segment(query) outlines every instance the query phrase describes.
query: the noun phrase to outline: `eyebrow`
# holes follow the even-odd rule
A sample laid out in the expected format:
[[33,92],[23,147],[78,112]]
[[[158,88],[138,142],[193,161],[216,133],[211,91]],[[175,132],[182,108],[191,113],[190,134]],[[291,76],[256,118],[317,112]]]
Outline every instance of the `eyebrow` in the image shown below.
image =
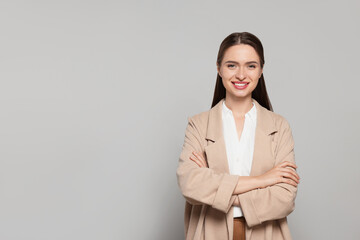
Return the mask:
[[[224,63],[231,63],[240,64],[238,62],[230,60],[231,61],[227,61]],[[258,62],[256,61],[248,61],[250,62],[246,62],[246,64],[252,64],[253,63],[258,64]]]

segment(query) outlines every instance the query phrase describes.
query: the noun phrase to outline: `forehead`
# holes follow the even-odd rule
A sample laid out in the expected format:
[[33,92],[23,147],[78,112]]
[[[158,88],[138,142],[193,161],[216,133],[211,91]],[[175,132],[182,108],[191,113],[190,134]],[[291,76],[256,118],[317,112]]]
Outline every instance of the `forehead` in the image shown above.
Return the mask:
[[238,44],[240,45],[235,45],[230,47],[226,50],[224,55],[223,62],[231,60],[234,61],[240,62],[255,61],[260,62],[259,56],[258,55],[254,48],[252,46],[245,44]]

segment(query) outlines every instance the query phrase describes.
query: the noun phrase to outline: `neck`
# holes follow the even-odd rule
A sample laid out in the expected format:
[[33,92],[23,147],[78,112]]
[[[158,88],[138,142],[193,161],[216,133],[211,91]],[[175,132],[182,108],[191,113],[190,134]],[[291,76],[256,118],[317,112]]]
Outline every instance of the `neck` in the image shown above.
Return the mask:
[[240,98],[236,97],[236,98],[226,96],[225,101],[225,105],[232,111],[233,115],[238,116],[244,116],[253,106],[251,95],[245,98]]

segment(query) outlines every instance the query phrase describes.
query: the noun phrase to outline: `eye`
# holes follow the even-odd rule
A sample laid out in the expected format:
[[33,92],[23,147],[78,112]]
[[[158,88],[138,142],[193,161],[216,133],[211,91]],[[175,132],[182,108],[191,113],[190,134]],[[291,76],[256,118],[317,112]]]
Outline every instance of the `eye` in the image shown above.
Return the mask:
[[256,66],[254,65],[249,65],[250,68],[256,68]]
[[231,69],[236,67],[235,66],[234,64],[233,64],[228,64],[227,67]]

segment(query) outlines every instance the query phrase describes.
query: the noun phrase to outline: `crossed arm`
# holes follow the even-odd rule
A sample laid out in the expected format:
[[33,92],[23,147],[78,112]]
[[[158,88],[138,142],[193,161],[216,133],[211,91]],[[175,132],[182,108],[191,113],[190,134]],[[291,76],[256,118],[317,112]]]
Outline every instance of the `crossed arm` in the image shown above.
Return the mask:
[[294,145],[290,128],[287,122],[283,123],[278,136],[275,167],[267,172],[259,176],[242,176],[232,175],[225,173],[219,173],[207,167],[204,155],[200,157],[203,151],[203,147],[205,143],[202,131],[194,119],[190,118],[186,129],[184,145],[179,160],[177,171],[178,184],[183,195],[187,201],[193,205],[208,205],[225,213],[229,211],[230,207],[234,205],[241,207],[249,227],[254,226],[268,220],[279,219],[285,217],[293,211],[299,177],[295,170],[297,168],[294,159]]
[[[295,187],[299,184],[300,177],[295,170],[297,167],[293,162],[284,161],[273,168],[264,174],[259,176],[239,176],[238,182],[233,192],[233,195],[238,195],[255,189],[268,187],[278,183],[284,183],[289,184]],[[203,153],[199,152],[193,151],[189,159],[193,161],[201,168],[207,168],[208,166]],[[240,201],[236,197],[232,205],[235,206],[240,206]]]

